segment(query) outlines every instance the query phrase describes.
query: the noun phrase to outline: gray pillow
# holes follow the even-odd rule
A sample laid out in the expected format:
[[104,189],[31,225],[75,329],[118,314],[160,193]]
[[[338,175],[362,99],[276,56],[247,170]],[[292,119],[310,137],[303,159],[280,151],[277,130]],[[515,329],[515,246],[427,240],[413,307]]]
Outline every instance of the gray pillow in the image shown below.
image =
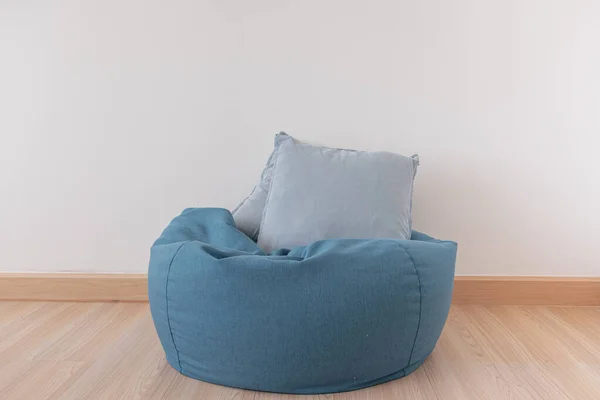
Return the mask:
[[270,184],[273,172],[274,158],[278,148],[278,145],[281,141],[283,137],[290,137],[286,134],[281,132],[275,136],[274,143],[274,149],[269,157],[265,166],[261,174],[260,180],[248,197],[245,198],[232,212],[234,220],[238,229],[255,241],[257,241],[260,226]]
[[290,248],[311,243],[318,240],[337,238],[382,238],[411,239],[411,208],[413,184],[418,164],[418,156],[407,157],[387,152],[371,152],[321,147],[298,142],[288,135],[281,134],[276,137],[274,151],[263,175],[267,188],[262,188],[267,194],[258,237],[258,245],[268,252],[278,248]]

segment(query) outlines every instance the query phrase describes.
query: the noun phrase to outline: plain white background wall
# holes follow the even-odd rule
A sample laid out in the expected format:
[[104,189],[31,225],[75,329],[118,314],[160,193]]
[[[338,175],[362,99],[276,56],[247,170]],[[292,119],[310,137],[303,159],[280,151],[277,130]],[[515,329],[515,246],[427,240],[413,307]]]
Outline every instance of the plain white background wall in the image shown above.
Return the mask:
[[0,5],[0,271],[33,271],[146,272],[150,245],[174,215],[189,206],[235,206],[252,188],[272,147],[272,136],[281,129],[306,141],[332,146],[421,154],[414,201],[414,228],[459,242],[458,274],[600,276],[600,156],[600,3],[596,0],[431,0],[409,1],[379,0],[255,0],[170,1],[124,0],[4,0]]

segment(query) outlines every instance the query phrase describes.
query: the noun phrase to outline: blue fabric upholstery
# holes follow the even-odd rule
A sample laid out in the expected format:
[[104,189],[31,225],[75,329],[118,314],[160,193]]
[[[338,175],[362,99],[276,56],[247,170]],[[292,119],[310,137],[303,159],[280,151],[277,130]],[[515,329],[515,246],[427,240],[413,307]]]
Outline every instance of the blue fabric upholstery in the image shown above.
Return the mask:
[[335,392],[359,389],[405,376],[420,366],[434,348],[446,320],[452,294],[457,243],[437,240],[414,231],[410,240],[377,239],[371,240],[344,239],[320,241],[290,250],[281,249],[267,255],[249,238],[238,230],[229,210],[214,209],[188,209],[172,221],[152,247],[149,271],[149,296],[152,315],[169,363],[182,374],[205,381],[228,386],[265,391],[304,394]]

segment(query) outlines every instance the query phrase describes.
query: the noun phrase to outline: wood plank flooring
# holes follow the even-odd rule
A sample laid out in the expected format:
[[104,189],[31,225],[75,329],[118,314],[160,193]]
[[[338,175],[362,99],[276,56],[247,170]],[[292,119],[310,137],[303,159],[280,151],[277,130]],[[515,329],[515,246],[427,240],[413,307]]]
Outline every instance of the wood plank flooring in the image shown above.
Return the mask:
[[[243,400],[290,399],[297,396],[239,390],[205,383],[182,376],[168,365],[154,329],[147,304],[126,303],[0,302],[0,399],[36,400],[49,399],[236,399]],[[364,390],[338,394],[301,397],[305,399],[472,399],[476,400],[493,399],[571,399],[575,400],[600,399],[600,307],[478,306],[454,305],[451,310],[448,322],[436,349],[423,366],[408,377]]]

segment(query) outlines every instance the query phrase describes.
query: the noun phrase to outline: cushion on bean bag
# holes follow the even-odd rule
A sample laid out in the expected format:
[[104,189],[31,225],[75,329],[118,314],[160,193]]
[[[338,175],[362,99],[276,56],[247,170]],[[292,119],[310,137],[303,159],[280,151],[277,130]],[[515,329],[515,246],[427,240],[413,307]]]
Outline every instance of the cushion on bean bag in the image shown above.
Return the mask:
[[259,246],[267,252],[277,248],[306,245],[318,240],[344,238],[382,238],[409,239],[411,235],[411,218],[413,183],[418,164],[418,156],[408,157],[393,153],[381,151],[373,152],[333,148],[302,143],[285,134],[279,134],[276,139],[276,150],[273,156],[272,175],[257,241]]

